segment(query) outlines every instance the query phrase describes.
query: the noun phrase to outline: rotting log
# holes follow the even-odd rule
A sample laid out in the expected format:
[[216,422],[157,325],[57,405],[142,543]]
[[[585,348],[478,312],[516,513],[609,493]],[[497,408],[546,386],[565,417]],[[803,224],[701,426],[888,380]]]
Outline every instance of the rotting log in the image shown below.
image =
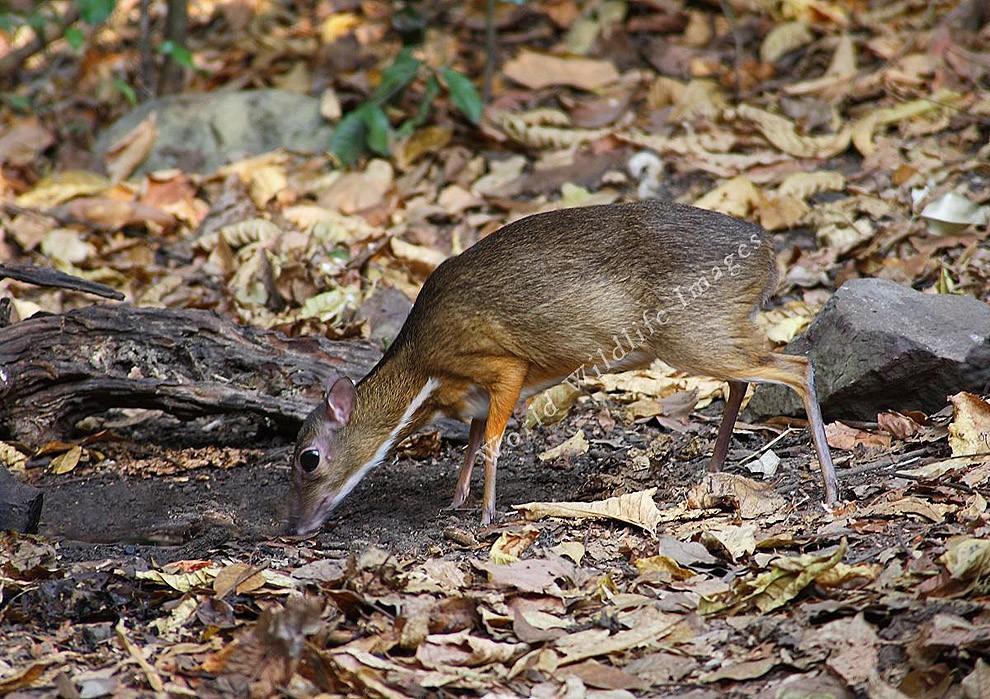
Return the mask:
[[231,413],[249,413],[270,418],[279,429],[289,433],[296,429],[328,381],[342,374],[357,380],[372,367],[380,352],[364,341],[330,341],[323,338],[287,338],[282,334],[236,324],[209,310],[138,308],[127,305],[97,306],[57,315],[39,315],[0,329],[0,435],[32,444],[68,435],[77,420],[115,408],[158,409],[181,418]]

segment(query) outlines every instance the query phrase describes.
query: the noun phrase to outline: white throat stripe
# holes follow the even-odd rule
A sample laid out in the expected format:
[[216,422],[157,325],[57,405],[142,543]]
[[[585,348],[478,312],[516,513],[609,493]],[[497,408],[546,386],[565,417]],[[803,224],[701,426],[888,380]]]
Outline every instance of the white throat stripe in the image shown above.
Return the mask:
[[334,507],[342,501],[354,488],[361,479],[373,468],[380,464],[385,458],[400,433],[409,423],[416,412],[441,384],[436,378],[430,377],[405,410],[398,423],[370,460],[364,464],[347,480],[342,488],[334,498]]

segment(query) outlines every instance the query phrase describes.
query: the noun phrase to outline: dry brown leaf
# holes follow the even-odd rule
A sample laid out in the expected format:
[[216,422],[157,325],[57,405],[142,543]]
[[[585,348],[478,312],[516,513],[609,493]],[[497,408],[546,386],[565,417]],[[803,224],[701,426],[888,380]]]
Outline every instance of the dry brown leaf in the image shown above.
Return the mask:
[[527,527],[520,531],[507,531],[502,533],[492,546],[489,552],[489,557],[495,564],[506,564],[518,560],[520,556],[536,539],[539,535],[539,530],[534,527]]
[[637,559],[635,562],[636,568],[642,574],[660,573],[666,575],[672,580],[686,580],[696,576],[695,572],[680,565],[674,560],[668,556],[661,555]]
[[517,510],[522,512],[527,519],[533,520],[545,517],[612,519],[639,527],[655,535],[657,526],[661,520],[660,512],[652,499],[656,488],[646,490],[592,502],[534,502],[513,506]]
[[878,414],[877,419],[879,429],[899,439],[907,439],[918,433],[922,430],[922,426],[910,417],[901,413],[894,411],[889,411]]
[[152,113],[121,138],[109,147],[105,156],[106,168],[112,182],[118,182],[127,178],[148,156],[157,138],[157,131],[156,114]]
[[261,588],[265,583],[265,578],[260,569],[245,563],[234,563],[223,568],[217,573],[213,583],[214,594],[220,600],[234,590],[238,594],[245,594]]
[[653,643],[671,633],[682,619],[681,615],[665,613],[653,607],[643,607],[628,623],[631,628],[612,634],[606,629],[591,629],[565,635],[554,642],[554,647],[565,655],[559,662],[560,666],[571,664],[585,659],[617,653],[648,644]]
[[562,420],[568,413],[570,409],[581,395],[580,389],[570,383],[565,382],[546,390],[532,399],[527,408],[526,423],[527,428],[532,428],[538,425],[547,424],[554,424]]
[[973,394],[961,391],[949,398],[953,405],[953,420],[949,427],[949,443],[954,458],[973,455],[982,455],[982,459],[987,459],[990,452],[990,404]]
[[320,196],[318,202],[322,206],[348,215],[371,208],[380,204],[392,186],[394,174],[393,168],[389,162],[381,159],[372,159],[363,172],[348,172],[337,178]]
[[760,56],[762,61],[766,63],[774,63],[785,54],[793,50],[801,47],[811,42],[813,37],[808,27],[804,22],[794,21],[776,24],[765,36],[760,48]]
[[694,202],[694,206],[720,212],[740,218],[746,218],[752,210],[760,204],[762,196],[758,188],[747,178],[743,176],[737,176],[723,183]]
[[881,501],[860,510],[857,514],[862,517],[879,516],[904,517],[908,515],[916,515],[937,523],[943,522],[947,513],[954,510],[954,506],[929,502],[917,497],[910,496],[891,501]]
[[801,199],[793,195],[776,193],[760,194],[756,207],[759,213],[760,224],[769,231],[783,230],[796,227],[805,220],[810,210],[809,206]]
[[615,82],[619,77],[619,73],[610,61],[582,58],[558,57],[525,49],[514,58],[504,64],[502,71],[506,76],[530,89],[540,89],[545,87],[565,85],[587,90],[593,90]]
[[538,454],[539,461],[555,461],[562,458],[570,458],[587,453],[589,445],[583,430],[578,430],[575,434],[557,446],[549,449]]
[[542,149],[554,148],[558,149],[577,145],[602,138],[610,133],[610,129],[585,129],[543,125],[527,123],[515,114],[507,112],[500,112],[493,117],[493,121],[507,135],[513,139],[527,146]]
[[853,129],[847,126],[835,134],[822,136],[803,136],[798,134],[796,125],[787,118],[762,110],[744,103],[737,108],[737,115],[754,123],[766,139],[777,148],[790,155],[806,158],[830,158],[846,150],[852,138]]
[[751,519],[765,515],[785,513],[788,509],[788,501],[774,491],[771,485],[763,484],[748,478],[728,473],[708,473],[699,484],[690,489],[686,498],[687,507],[694,509],[708,509],[728,507],[737,511],[742,518]]
[[398,167],[402,170],[406,170],[423,156],[429,153],[437,153],[450,142],[453,132],[449,127],[432,125],[422,128],[416,131],[408,137],[397,143],[394,149],[394,156]]
[[75,219],[84,221],[96,227],[110,231],[116,231],[129,225],[153,223],[166,228],[172,228],[176,222],[174,216],[159,209],[144,205],[137,202],[106,197],[77,197],[57,208]]
[[24,167],[30,165],[39,154],[53,144],[55,140],[50,131],[42,126],[36,117],[32,116],[25,119],[19,120],[0,137],[0,165],[7,164],[17,167]]
[[288,186],[288,179],[284,165],[275,163],[252,169],[249,174],[248,181],[249,194],[256,207],[263,210],[274,197]]
[[891,444],[891,435],[886,433],[878,434],[855,428],[849,426],[837,421],[826,425],[825,431],[829,446],[836,449],[851,451],[860,446],[869,449],[888,449]]
[[728,553],[730,560],[736,561],[755,552],[756,546],[756,540],[757,526],[752,524],[742,525],[727,524],[711,529],[705,529],[702,533],[702,542],[712,551],[714,545]]
[[834,171],[819,171],[817,172],[804,172],[794,173],[786,177],[777,189],[778,194],[795,196],[803,200],[821,192],[832,191],[843,191],[846,185],[845,178],[841,173]]
[[430,273],[446,259],[446,255],[440,251],[433,248],[412,244],[394,236],[389,242],[392,253],[398,258],[423,273]]
[[14,474],[23,474],[28,459],[28,455],[22,452],[12,445],[5,442],[0,441],[0,464]]
[[868,156],[874,153],[876,146],[873,141],[873,135],[876,130],[889,124],[898,123],[938,110],[956,107],[962,100],[962,96],[958,93],[948,90],[940,90],[930,98],[915,100],[903,103],[893,107],[881,108],[859,119],[853,126],[850,133],[852,143],[863,156]]
[[516,561],[501,565],[490,561],[472,561],[472,565],[488,573],[489,583],[499,587],[512,587],[526,592],[539,593],[547,593],[560,592],[555,580],[573,574],[573,564],[561,558],[552,558],[548,559],[529,559]]

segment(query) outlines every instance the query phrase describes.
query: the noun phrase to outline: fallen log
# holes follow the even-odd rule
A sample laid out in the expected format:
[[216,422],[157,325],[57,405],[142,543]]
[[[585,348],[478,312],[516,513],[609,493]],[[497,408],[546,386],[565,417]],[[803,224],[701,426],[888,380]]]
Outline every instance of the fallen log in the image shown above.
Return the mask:
[[236,324],[209,310],[142,308],[116,305],[87,307],[60,315],[39,315],[0,329],[0,435],[31,444],[69,435],[77,420],[115,408],[158,409],[181,418],[230,413],[249,413],[270,418],[278,429],[291,434],[314,404],[326,382],[344,374],[357,381],[372,367],[380,352],[364,341],[333,342],[322,338],[288,338],[281,334]]

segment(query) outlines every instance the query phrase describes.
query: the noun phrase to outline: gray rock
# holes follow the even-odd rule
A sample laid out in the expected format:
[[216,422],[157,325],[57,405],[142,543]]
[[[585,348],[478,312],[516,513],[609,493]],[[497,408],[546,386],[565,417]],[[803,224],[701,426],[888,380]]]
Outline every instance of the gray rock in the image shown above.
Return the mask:
[[37,534],[43,502],[43,492],[30,485],[23,483],[0,465],[0,531],[8,530],[23,533]]
[[299,152],[315,153],[327,150],[332,129],[320,115],[318,99],[278,89],[177,95],[151,100],[120,119],[101,133],[94,148],[101,158],[109,147],[132,130],[152,112],[156,113],[157,139],[148,157],[136,171],[141,174],[161,169],[178,168],[188,172],[210,173],[231,161],[281,148]]
[[[791,342],[784,352],[809,356],[816,369],[816,389],[826,419],[875,420],[877,413],[887,409],[936,411],[946,406],[946,397],[960,391],[984,392],[990,384],[990,306],[973,297],[923,293],[882,279],[860,279],[847,282],[834,294],[804,335]],[[803,410],[795,393],[779,385],[759,386],[748,408],[757,419],[776,415],[803,416]]]

